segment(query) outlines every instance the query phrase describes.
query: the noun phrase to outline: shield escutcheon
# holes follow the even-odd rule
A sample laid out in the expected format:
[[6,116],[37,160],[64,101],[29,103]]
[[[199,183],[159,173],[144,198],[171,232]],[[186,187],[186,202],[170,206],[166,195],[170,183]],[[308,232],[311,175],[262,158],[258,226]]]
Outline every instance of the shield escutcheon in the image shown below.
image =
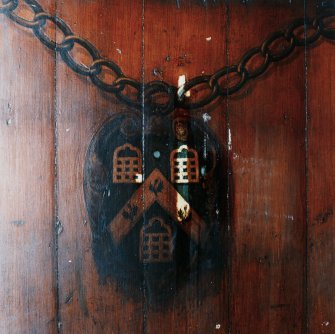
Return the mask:
[[222,269],[225,257],[224,244],[224,223],[222,219],[225,213],[225,200],[222,195],[226,188],[224,176],[225,164],[224,153],[219,144],[203,119],[191,118],[186,116],[165,118],[153,117],[144,120],[138,113],[122,113],[110,119],[97,131],[92,140],[87,153],[84,174],[84,190],[86,206],[91,220],[93,254],[99,275],[103,282],[110,278],[118,281],[125,290],[134,297],[139,294],[144,285],[152,296],[163,296],[167,298],[183,284],[194,277]]

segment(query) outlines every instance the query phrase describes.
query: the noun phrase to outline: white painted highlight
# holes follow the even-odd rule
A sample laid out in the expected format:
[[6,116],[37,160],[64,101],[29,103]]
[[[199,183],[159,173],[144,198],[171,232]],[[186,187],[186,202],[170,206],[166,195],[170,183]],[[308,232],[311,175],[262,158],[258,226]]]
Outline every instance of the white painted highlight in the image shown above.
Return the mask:
[[[181,88],[186,82],[186,75],[180,75],[178,79],[178,88]],[[185,97],[190,97],[191,93],[190,95],[190,91],[188,91],[185,93]]]
[[136,174],[135,182],[138,183],[142,183],[143,181],[143,175],[141,174]]
[[211,120],[211,116],[207,113],[204,113],[203,116],[202,116],[205,123]]
[[231,151],[232,149],[232,137],[230,127],[228,130],[228,150]]

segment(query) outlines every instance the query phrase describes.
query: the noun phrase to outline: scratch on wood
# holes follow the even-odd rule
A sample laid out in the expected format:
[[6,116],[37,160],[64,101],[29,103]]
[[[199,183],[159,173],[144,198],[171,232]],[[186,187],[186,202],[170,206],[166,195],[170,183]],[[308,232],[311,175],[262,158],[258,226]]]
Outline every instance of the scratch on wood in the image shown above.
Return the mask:
[[328,208],[325,212],[322,212],[316,216],[314,220],[319,224],[325,224],[330,217],[333,216],[333,210],[332,208]]
[[63,231],[63,227],[61,221],[58,220],[56,223],[55,227],[57,235],[60,235]]
[[27,223],[25,221],[21,220],[14,220],[16,221],[12,221],[11,224],[12,224],[19,227],[24,225]]
[[71,304],[73,300],[73,292],[71,292],[66,296],[65,300],[65,304]]

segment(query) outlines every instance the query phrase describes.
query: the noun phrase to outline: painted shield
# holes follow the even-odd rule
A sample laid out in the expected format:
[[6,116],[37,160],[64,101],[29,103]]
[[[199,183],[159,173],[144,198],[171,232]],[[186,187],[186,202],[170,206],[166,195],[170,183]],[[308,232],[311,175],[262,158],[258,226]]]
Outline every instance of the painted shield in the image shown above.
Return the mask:
[[223,238],[224,230],[225,200],[220,194],[226,193],[224,177],[226,169],[223,163],[223,151],[203,120],[184,117],[158,118],[143,119],[136,113],[127,113],[114,117],[106,122],[95,135],[88,150],[85,164],[84,183],[85,200],[91,222],[94,259],[102,282],[109,278],[116,280],[126,291],[134,296],[145,286],[152,295],[157,296],[167,291],[175,291],[183,284],[194,277],[222,268],[225,256]]

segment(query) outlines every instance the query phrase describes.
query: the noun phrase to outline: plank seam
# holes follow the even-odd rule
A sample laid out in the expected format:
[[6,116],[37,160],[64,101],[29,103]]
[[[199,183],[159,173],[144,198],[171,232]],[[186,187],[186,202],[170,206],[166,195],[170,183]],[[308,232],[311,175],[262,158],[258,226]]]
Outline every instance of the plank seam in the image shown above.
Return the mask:
[[[227,167],[226,178],[227,182],[226,197],[225,199],[226,203],[226,212],[227,232],[226,230],[228,245],[227,250],[228,254],[226,254],[227,258],[227,317],[226,332],[230,334],[232,331],[232,318],[231,316],[232,304],[232,247],[233,243],[232,238],[231,218],[230,193],[231,189],[230,180],[230,170],[231,168],[229,156],[229,151],[228,151],[226,163]],[[229,47],[230,15],[230,2],[226,1],[225,3],[226,9],[225,13],[226,17],[226,24],[225,43],[226,55],[225,59],[227,65],[229,62]],[[231,99],[227,96],[226,103],[226,110],[225,114],[226,128],[226,147],[228,148],[230,144],[230,113],[229,106],[230,108],[229,100]]]
[[[54,211],[54,218],[55,222],[54,231],[54,247],[55,265],[54,272],[55,278],[56,300],[55,299],[56,307],[56,333],[59,334],[61,331],[62,321],[61,323],[60,308],[60,295],[59,272],[59,236],[58,229],[61,228],[61,223],[59,217],[59,181],[58,158],[58,147],[59,141],[58,132],[59,128],[58,123],[58,100],[57,79],[57,54],[54,49],[54,156],[55,154],[54,163],[54,196],[55,200]],[[55,0],[55,12],[58,16],[58,2],[59,1]],[[57,31],[55,28],[55,39],[56,41]]]
[[309,201],[308,197],[309,177],[308,162],[309,140],[308,136],[309,128],[308,105],[308,80],[307,43],[307,28],[306,24],[307,16],[307,0],[304,0],[304,18],[305,22],[304,27],[304,37],[305,41],[304,50],[304,73],[305,103],[304,107],[305,119],[304,143],[305,149],[305,265],[303,281],[304,291],[304,301],[303,299],[304,310],[303,323],[304,333],[309,333],[308,308],[308,273],[309,269],[308,248],[309,228],[308,230],[309,220]]
[[[145,74],[145,0],[142,0],[142,4],[141,31],[142,35],[141,46],[141,78],[142,82],[141,89],[141,96],[142,118],[142,139],[141,137],[142,145],[142,167],[143,181],[146,177],[145,152],[145,129],[146,119],[144,110],[145,110],[144,90]],[[149,308],[147,295],[148,291],[146,284],[146,268],[143,262],[143,281],[142,285],[143,291],[142,298],[143,298],[142,302],[143,308],[143,316],[142,333],[145,334],[148,332],[148,314]],[[142,199],[143,197],[142,205],[144,209],[145,206],[145,189],[143,187]],[[143,215],[144,221],[146,216],[145,210],[143,210],[144,214]]]

